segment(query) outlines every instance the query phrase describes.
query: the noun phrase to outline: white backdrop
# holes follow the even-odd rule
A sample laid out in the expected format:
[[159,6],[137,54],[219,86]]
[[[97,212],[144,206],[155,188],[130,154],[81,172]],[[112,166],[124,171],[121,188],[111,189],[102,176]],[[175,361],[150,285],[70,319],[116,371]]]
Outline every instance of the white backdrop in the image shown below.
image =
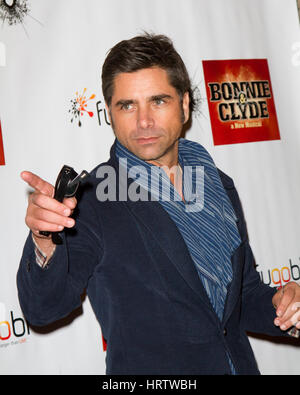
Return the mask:
[[[82,311],[70,322],[55,328],[49,328],[46,333],[39,333],[23,324],[23,317],[18,302],[15,278],[24,242],[28,231],[24,222],[28,189],[19,176],[21,170],[29,170],[54,183],[62,164],[69,164],[78,171],[84,168],[90,170],[99,163],[107,159],[114,136],[105,119],[100,77],[102,64],[108,50],[117,42],[146,30],[166,34],[172,38],[204,100],[199,118],[195,118],[186,138],[202,143],[212,155],[217,165],[234,179],[239,192],[247,221],[249,236],[258,267],[264,281],[274,286],[281,274],[287,280],[289,272],[296,280],[300,273],[300,206],[299,200],[300,136],[299,118],[300,98],[300,34],[296,0],[125,0],[50,0],[18,0],[19,5],[26,3],[28,7],[21,21],[2,16],[0,34],[0,115],[6,164],[0,167],[1,192],[0,197],[0,374],[103,374],[105,370],[105,354],[102,347],[101,333],[87,298],[83,303]],[[202,60],[223,59],[251,59],[267,58],[269,66],[280,131],[281,140],[218,146],[214,146],[206,96]],[[300,374],[300,349],[295,342],[284,344],[264,339],[250,338],[262,374]],[[83,114],[79,128],[77,118],[72,121],[72,101],[86,89],[85,94],[89,99],[86,109],[94,115]]]

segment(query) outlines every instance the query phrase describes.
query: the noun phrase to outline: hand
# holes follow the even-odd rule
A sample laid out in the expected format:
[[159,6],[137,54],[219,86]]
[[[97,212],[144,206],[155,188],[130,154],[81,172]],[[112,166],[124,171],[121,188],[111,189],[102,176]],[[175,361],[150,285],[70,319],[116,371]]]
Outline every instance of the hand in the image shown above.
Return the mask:
[[[31,186],[34,190],[34,192],[30,194],[28,201],[28,206],[25,221],[27,225],[31,230],[36,241],[40,244],[39,241],[45,240],[49,246],[53,244],[50,238],[40,235],[39,231],[47,231],[54,232],[61,231],[65,227],[72,228],[75,224],[74,219],[69,218],[77,204],[76,198],[65,198],[62,204],[53,198],[54,194],[54,187],[50,184],[38,176],[30,172],[25,171],[21,173],[21,178]],[[45,247],[45,242],[43,242],[43,243]]]
[[276,326],[280,326],[280,329],[286,330],[294,326],[300,330],[300,287],[297,283],[293,282],[289,282],[274,295],[272,299],[273,304],[276,309],[277,318],[273,321]]

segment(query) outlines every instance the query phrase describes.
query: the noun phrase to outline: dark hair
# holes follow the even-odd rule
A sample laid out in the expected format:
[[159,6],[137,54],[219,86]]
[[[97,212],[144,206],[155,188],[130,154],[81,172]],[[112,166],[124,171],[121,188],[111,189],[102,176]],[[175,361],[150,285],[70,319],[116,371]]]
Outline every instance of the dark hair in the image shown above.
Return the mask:
[[144,35],[136,36],[131,39],[122,41],[118,43],[109,51],[102,68],[102,89],[105,102],[110,106],[113,93],[114,83],[115,77],[121,73],[128,73],[151,67],[159,67],[165,70],[168,76],[169,82],[177,91],[182,101],[184,93],[188,91],[190,99],[190,113],[194,110],[195,103],[190,80],[186,67],[182,59],[174,47],[171,39],[163,35],[158,35],[146,33]]

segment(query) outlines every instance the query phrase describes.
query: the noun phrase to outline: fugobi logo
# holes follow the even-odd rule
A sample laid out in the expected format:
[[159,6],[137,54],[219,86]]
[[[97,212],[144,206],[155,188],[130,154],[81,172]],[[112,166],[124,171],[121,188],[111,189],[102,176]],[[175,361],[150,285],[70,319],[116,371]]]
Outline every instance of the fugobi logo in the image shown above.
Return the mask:
[[250,142],[280,139],[280,136],[268,65],[267,59],[250,59],[248,60],[214,60],[203,61],[203,67],[206,84],[206,89],[213,135],[214,145],[219,145]]
[[[24,318],[18,317],[15,314],[12,310],[7,315],[6,307],[4,303],[0,302],[0,348],[18,344],[23,343],[27,340],[26,336],[30,335],[30,331],[29,326],[27,322]],[[16,337],[19,340],[15,340]]]
[[87,103],[96,98],[96,94],[92,94],[88,97],[86,96],[87,88],[84,88],[83,92],[81,93],[76,92],[76,96],[71,101],[71,107],[68,112],[72,114],[71,120],[72,124],[74,120],[78,120],[77,124],[80,128],[82,125],[82,118],[86,113],[91,118],[97,119],[94,116],[94,110],[97,114],[98,124],[100,127],[103,126],[110,125],[109,118],[104,104],[102,100],[97,100],[94,105],[95,107],[93,112],[92,103]]
[[291,281],[300,281],[300,266],[293,262],[292,259],[289,259],[289,264],[280,268],[276,268],[270,269],[266,272],[261,271],[259,272],[262,282],[268,285],[272,286],[281,287]]
[[78,122],[78,126],[82,126],[81,118],[86,114],[88,114],[91,118],[95,114],[91,111],[87,109],[88,103],[91,100],[95,98],[95,94],[91,94],[87,99],[86,93],[87,89],[85,87],[83,91],[81,94],[77,92],[76,91],[76,95],[74,99],[70,100],[71,104],[71,107],[69,111],[72,115],[71,121],[72,123],[75,118]]

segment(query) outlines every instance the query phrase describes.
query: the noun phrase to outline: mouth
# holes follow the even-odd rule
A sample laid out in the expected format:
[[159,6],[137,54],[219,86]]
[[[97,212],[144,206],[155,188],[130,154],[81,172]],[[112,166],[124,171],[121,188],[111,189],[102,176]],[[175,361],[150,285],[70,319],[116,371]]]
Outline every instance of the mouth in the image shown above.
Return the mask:
[[156,142],[159,138],[160,137],[141,137],[136,139],[137,143],[141,145],[152,144]]

